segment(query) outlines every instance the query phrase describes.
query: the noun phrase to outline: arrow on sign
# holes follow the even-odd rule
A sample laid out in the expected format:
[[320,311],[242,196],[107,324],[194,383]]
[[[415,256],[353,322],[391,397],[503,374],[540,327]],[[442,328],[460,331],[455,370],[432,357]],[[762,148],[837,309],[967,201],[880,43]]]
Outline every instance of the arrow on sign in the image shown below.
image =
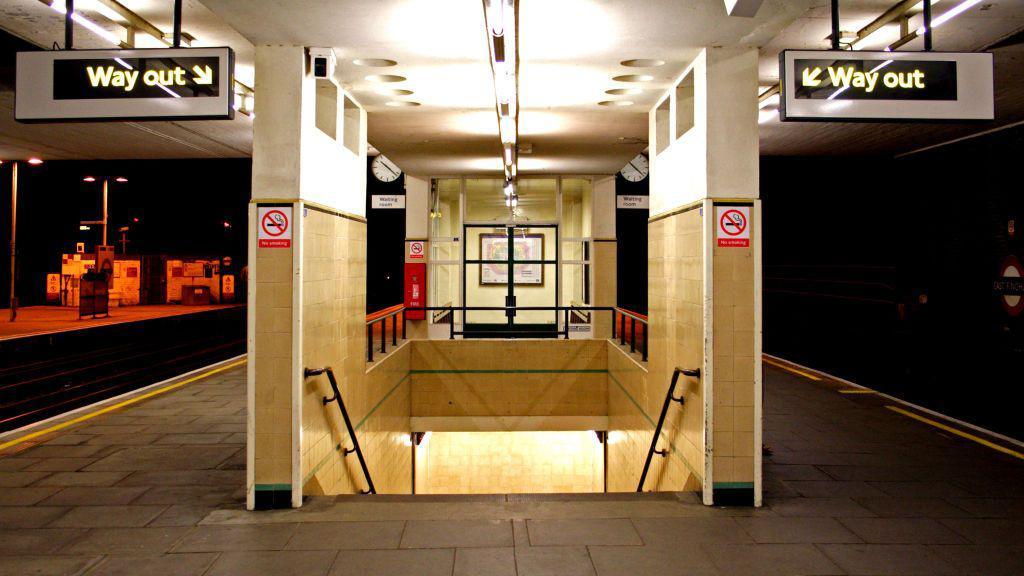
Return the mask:
[[816,67],[813,72],[809,69],[804,69],[803,74],[803,80],[802,85],[806,87],[817,87],[822,83],[818,78],[822,71],[820,67]]
[[192,68],[196,76],[192,80],[198,85],[211,85],[213,82],[213,72],[210,66],[206,66],[202,68],[197,65]]

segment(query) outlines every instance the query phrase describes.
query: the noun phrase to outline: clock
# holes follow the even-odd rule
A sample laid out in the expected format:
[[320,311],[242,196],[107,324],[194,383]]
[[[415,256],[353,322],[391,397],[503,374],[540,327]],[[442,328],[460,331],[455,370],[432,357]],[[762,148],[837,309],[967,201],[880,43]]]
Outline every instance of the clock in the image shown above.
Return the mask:
[[374,176],[380,181],[386,183],[393,182],[398,179],[402,172],[400,168],[381,154],[375,157],[371,164],[371,169]]
[[639,154],[626,165],[620,172],[623,177],[630,182],[637,182],[641,181],[647,177],[649,172],[649,164],[647,159],[643,154]]

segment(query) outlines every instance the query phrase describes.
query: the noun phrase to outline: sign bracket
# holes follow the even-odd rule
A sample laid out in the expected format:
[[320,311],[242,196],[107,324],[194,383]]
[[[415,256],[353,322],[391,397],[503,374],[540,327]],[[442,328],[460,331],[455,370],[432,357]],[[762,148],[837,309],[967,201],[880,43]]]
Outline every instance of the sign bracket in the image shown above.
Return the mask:
[[[832,50],[840,50],[841,48],[840,42],[841,38],[839,8],[839,0],[831,0],[831,27],[832,31],[831,38],[831,42]],[[929,0],[925,0],[926,5]]]
[[66,0],[65,5],[65,43],[64,50],[73,50],[74,31],[73,28],[73,16],[75,11],[74,4],[74,0]]
[[180,48],[182,36],[182,0],[175,0],[174,4],[173,23],[173,48]]

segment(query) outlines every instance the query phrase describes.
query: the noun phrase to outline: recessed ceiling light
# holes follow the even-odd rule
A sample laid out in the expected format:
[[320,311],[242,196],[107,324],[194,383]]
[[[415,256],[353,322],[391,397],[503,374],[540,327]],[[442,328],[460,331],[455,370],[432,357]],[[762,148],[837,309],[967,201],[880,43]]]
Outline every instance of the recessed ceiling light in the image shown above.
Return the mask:
[[381,83],[393,83],[402,82],[406,80],[406,78],[402,76],[396,75],[379,74],[377,75],[370,75],[365,77],[366,81]]
[[418,102],[410,101],[390,101],[386,103],[386,106],[393,107],[416,107],[422,105]]
[[352,61],[354,65],[369,67],[391,67],[397,65],[397,61],[388,59],[368,58],[363,58],[359,59],[356,59]]
[[608,100],[604,101],[598,102],[598,105],[602,106],[615,107],[630,106],[634,104],[632,101],[624,100]]
[[413,90],[403,89],[383,88],[379,88],[374,91],[378,94],[388,96],[408,96],[414,94]]
[[617,88],[611,89],[605,91],[606,94],[619,96],[624,95],[633,95],[642,93],[644,91],[640,88]]
[[625,60],[620,63],[622,66],[631,67],[647,68],[650,67],[658,67],[664,65],[665,61],[657,59],[631,59],[629,60]]
[[627,75],[622,75],[612,78],[613,81],[620,82],[648,82],[653,81],[654,77],[650,75],[632,74]]

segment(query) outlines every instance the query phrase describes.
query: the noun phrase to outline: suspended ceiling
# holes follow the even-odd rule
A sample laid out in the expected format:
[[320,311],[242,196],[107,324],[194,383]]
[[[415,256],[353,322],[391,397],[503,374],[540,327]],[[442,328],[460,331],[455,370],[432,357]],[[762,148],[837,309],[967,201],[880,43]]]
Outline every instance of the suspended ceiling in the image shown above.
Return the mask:
[[[520,158],[521,173],[612,174],[646,146],[648,109],[701,46],[745,45],[761,48],[761,83],[767,87],[777,79],[777,53],[784,48],[826,48],[829,31],[828,1],[765,0],[755,19],[727,17],[722,0],[520,0],[520,140],[533,150]],[[369,141],[412,174],[496,173],[501,166],[481,0],[202,0],[185,0],[184,30],[197,38],[196,46],[232,45],[237,54],[239,79],[252,85],[254,44],[279,43],[333,47],[339,58],[338,79],[369,111]],[[12,93],[0,91],[0,158],[36,154],[51,158],[155,158],[248,156],[251,152],[252,119],[242,114],[232,121],[89,124],[20,125],[12,121]],[[762,123],[761,148],[764,154],[892,154],[1024,119],[1024,56],[1019,45],[997,49],[997,122],[984,125],[881,125]],[[936,31],[935,46],[938,50],[979,50],[1024,28],[1024,0],[999,0],[980,4]],[[0,27],[41,47],[63,41],[63,17],[38,0],[0,0]],[[890,7],[896,1],[842,1],[842,29],[855,31]],[[396,99],[419,102],[419,107],[394,108],[365,77],[372,74],[396,74],[408,79],[385,87],[412,90],[414,94]],[[164,30],[171,30],[170,0],[121,0],[124,5]],[[79,28],[75,47],[111,47],[110,42]],[[654,68],[627,68],[619,62],[637,58],[665,60],[665,65]],[[642,85],[612,81],[621,74],[651,74],[655,79]],[[399,62],[386,68],[356,66],[353,59],[384,58]],[[871,39],[879,47],[899,35],[895,23]],[[604,90],[640,86],[643,94],[609,97]],[[90,9],[89,0],[77,0],[77,6],[98,23],[106,20]],[[633,106],[603,108],[598,101],[629,99]],[[937,15],[960,1],[945,0],[934,7]],[[921,49],[919,39],[903,49]]]

